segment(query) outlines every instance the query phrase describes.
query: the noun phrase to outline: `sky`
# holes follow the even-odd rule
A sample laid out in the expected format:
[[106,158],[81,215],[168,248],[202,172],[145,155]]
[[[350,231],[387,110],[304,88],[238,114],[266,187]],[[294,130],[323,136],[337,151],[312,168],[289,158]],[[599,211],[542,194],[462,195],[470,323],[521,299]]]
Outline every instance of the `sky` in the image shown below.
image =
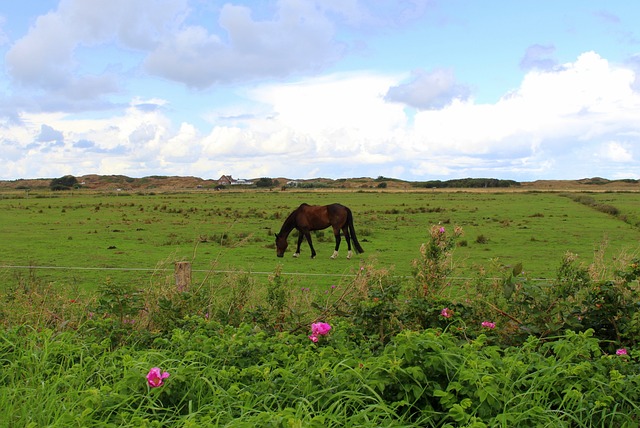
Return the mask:
[[190,176],[212,179],[231,174],[234,178],[285,177],[290,179],[384,177],[415,181],[467,178],[495,178],[525,181],[602,177],[610,179],[640,179],[640,2],[627,0],[250,0],[49,0],[27,1],[0,0],[0,179],[53,178],[65,175]]

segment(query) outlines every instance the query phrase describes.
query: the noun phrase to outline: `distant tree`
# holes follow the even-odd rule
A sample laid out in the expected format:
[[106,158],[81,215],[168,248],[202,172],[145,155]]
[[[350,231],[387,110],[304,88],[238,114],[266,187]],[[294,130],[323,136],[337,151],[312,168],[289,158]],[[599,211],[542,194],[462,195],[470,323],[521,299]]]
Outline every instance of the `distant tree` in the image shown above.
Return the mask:
[[54,191],[63,190],[69,190],[73,188],[78,187],[78,180],[74,176],[70,175],[66,175],[59,178],[52,179],[49,185],[50,189]]
[[386,182],[382,181],[384,182],[379,182],[377,186],[377,188],[382,188],[380,189],[387,188],[387,182]]
[[256,187],[265,188],[270,188],[274,186],[274,180],[270,178],[267,177],[263,177],[256,181]]

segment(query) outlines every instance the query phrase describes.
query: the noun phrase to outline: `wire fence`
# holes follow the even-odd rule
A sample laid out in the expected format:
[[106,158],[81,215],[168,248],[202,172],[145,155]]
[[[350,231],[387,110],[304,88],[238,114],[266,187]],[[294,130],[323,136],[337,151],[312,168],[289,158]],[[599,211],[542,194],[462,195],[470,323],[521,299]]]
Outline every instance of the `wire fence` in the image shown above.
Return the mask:
[[[69,266],[52,266],[30,265],[0,265],[0,269],[33,270],[47,270],[90,271],[110,271],[133,272],[157,272],[162,271],[169,272],[173,272],[174,268],[147,268],[125,267],[91,267]],[[282,275],[301,276],[345,277],[354,277],[358,274],[317,273],[289,272],[281,272]],[[216,274],[229,274],[243,272],[243,270],[227,270],[205,269],[192,269],[193,272]],[[248,271],[247,273],[258,275],[273,275],[273,272],[259,271]]]
[[[92,267],[70,266],[52,266],[30,265],[0,265],[0,269],[31,270],[57,270],[80,271],[108,271],[131,272],[173,272],[175,268],[168,268],[156,267],[152,268],[128,267]],[[218,274],[232,274],[241,272],[253,275],[264,276],[273,275],[275,272],[269,271],[222,270],[212,269],[193,269],[190,271],[195,273]],[[279,272],[280,275],[307,277],[329,277],[344,278],[355,277],[359,274],[351,273],[320,273],[298,272]],[[450,276],[449,279],[455,281],[467,282],[478,278],[459,276]],[[552,281],[548,278],[527,278],[528,281]],[[483,279],[499,281],[504,278],[496,277],[489,277]],[[409,278],[412,276],[406,275],[395,275],[404,278]]]

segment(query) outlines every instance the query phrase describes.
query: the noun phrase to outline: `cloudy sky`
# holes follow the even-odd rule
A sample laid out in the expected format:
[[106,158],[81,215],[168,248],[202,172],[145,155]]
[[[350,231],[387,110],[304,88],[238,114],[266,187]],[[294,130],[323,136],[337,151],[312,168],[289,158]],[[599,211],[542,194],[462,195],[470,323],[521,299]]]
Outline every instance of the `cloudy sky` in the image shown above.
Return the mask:
[[395,177],[412,181],[472,177],[487,177],[530,181],[538,179],[640,178],[640,2],[633,0],[397,0],[58,0],[0,1],[0,179],[49,178],[67,174],[174,175],[216,178],[225,173],[238,178],[276,177],[305,178]]

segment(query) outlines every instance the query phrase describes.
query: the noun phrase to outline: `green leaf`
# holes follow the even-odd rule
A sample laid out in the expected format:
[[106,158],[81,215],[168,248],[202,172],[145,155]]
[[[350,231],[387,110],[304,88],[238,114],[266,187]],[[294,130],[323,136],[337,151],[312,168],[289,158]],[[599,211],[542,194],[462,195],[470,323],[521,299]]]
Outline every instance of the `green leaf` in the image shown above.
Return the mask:
[[459,404],[454,404],[448,413],[450,417],[456,421],[456,422],[461,423],[466,422],[469,416],[466,413],[464,408]]
[[514,266],[512,270],[512,274],[514,278],[515,277],[521,274],[523,269],[523,267],[522,262],[520,262]]

